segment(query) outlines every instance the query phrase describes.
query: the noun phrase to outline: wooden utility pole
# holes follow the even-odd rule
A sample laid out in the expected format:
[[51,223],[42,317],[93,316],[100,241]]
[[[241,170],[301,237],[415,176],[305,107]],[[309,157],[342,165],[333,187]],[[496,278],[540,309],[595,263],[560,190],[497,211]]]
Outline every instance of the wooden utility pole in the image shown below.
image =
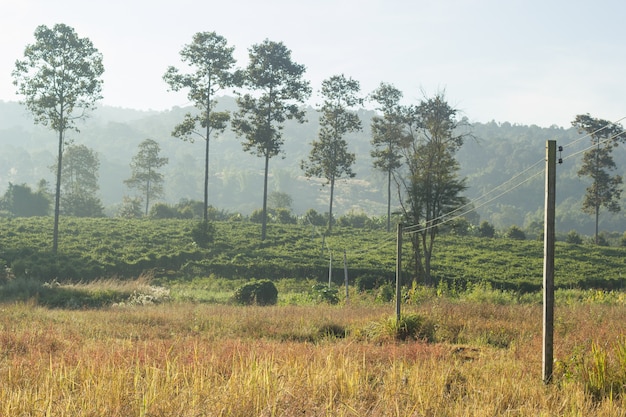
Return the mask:
[[546,143],[546,164],[545,187],[545,203],[544,238],[543,299],[543,380],[546,384],[551,382],[553,370],[553,344],[554,322],[554,270],[555,248],[555,199],[556,177],[556,141],[549,139]]
[[348,301],[349,297],[349,281],[347,263],[347,256],[346,251],[344,248],[343,259],[344,267],[345,287],[345,293],[346,301]]
[[402,223],[398,223],[397,228],[397,240],[396,279],[396,320],[399,324],[401,317],[401,270],[402,262],[401,264],[402,252],[402,237],[403,227]]

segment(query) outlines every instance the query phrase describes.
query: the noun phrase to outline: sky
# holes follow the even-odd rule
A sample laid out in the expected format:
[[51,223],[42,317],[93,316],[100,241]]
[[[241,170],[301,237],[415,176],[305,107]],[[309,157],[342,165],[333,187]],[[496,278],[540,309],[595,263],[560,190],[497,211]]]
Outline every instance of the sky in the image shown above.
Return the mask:
[[307,67],[305,76],[311,83],[314,93],[309,104],[320,103],[318,92],[323,80],[339,73],[359,80],[363,96],[372,92],[382,82],[392,84],[403,92],[405,104],[417,104],[421,99],[443,92],[449,103],[471,122],[505,122],[528,125],[569,127],[577,114],[585,114],[615,122],[626,116],[626,2],[622,0],[371,0],[41,0],[0,0],[0,101],[18,101],[11,75],[16,60],[22,58],[25,46],[34,42],[34,31],[37,26],[64,23],[74,28],[79,36],[89,38],[102,54],[105,68],[102,105],[147,110],[163,110],[190,105],[184,92],[170,93],[162,77],[169,65],[186,70],[178,52],[199,32],[218,32],[234,47],[238,66],[243,67],[248,64],[248,48],[267,39],[284,43],[292,52],[292,60]]

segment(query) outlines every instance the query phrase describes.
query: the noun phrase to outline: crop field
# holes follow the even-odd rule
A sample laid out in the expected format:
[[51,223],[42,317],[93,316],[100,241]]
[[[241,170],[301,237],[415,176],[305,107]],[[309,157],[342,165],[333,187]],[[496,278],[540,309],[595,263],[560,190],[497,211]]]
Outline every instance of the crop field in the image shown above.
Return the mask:
[[[407,284],[403,290],[402,319],[397,323],[385,284],[369,291],[358,291],[354,279],[360,274],[388,277],[394,268],[394,238],[383,232],[339,228],[324,244],[337,254],[346,251],[351,281],[347,299],[342,289],[343,266],[338,255],[332,286],[337,289],[338,303],[332,304],[311,289],[328,282],[328,253],[315,229],[277,225],[268,229],[268,242],[259,243],[257,225],[218,223],[215,242],[203,250],[188,237],[194,223],[187,221],[64,220],[59,256],[49,254],[49,219],[0,220],[0,257],[12,270],[0,279],[0,416],[586,416],[626,416],[626,295],[621,289],[625,249],[557,244],[557,274],[554,377],[549,385],[541,380],[542,313],[540,288],[542,247],[540,242],[442,236],[433,264],[439,283],[435,288]],[[272,279],[278,290],[278,304],[271,306],[243,306],[232,303],[232,292],[251,278]]]

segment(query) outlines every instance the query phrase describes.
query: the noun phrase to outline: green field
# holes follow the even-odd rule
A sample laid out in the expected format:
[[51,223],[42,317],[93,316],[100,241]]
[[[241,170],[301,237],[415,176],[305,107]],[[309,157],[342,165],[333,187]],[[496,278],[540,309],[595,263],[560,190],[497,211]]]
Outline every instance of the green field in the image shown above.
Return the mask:
[[[246,222],[217,222],[214,243],[203,249],[194,243],[190,232],[196,223],[190,220],[67,219],[61,220],[59,253],[55,256],[50,253],[52,218],[16,218],[0,220],[0,256],[17,277],[29,277],[41,281],[88,281],[98,278],[135,278],[150,270],[156,277],[176,279],[214,276],[227,279],[288,279],[328,281],[330,252],[333,258],[333,281],[340,283],[344,281],[343,256],[345,250],[349,276],[352,281],[361,275],[368,274],[391,280],[395,275],[395,234],[377,230],[336,228],[331,236],[322,239],[322,228],[307,227],[296,225],[269,225],[267,241],[260,242],[260,225]],[[487,283],[495,288],[525,292],[541,290],[543,245],[538,241],[442,235],[437,240],[432,263],[435,280],[463,289],[469,284]],[[626,262],[626,248],[568,244],[556,242],[556,288],[574,288],[619,289],[624,286],[626,277],[622,277],[621,272]],[[405,242],[403,275],[408,282],[412,277],[410,246]]]

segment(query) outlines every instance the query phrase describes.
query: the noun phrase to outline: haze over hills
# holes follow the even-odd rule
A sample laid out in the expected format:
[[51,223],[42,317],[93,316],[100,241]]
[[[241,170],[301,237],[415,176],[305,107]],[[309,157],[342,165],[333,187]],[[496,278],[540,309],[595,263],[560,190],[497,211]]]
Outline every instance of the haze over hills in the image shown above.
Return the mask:
[[[565,233],[573,229],[584,234],[592,234],[594,220],[579,209],[589,180],[577,176],[581,155],[574,155],[589,146],[589,139],[576,142],[582,136],[573,128],[526,126],[494,122],[476,123],[471,126],[476,140],[468,140],[458,153],[462,176],[467,178],[468,191],[464,194],[473,201],[481,221],[486,220],[502,230],[513,225],[530,228],[543,221],[544,178],[543,173],[546,140],[553,139],[566,148],[562,155],[564,163],[558,167],[557,188],[557,233]],[[202,139],[192,144],[170,136],[172,129],[192,108],[175,107],[167,111],[141,111],[103,106],[99,108],[83,123],[79,124],[80,133],[68,132],[67,139],[95,150],[100,160],[100,196],[109,215],[115,215],[124,196],[131,194],[122,181],[130,177],[130,162],[140,142],[148,138],[156,140],[161,147],[161,156],[169,157],[169,163],[161,170],[165,177],[165,196],[162,201],[173,204],[183,199],[203,200],[204,144]],[[33,123],[25,108],[18,103],[0,101],[0,194],[4,194],[9,183],[36,185],[42,178],[54,185],[54,175],[49,167],[55,163],[57,142],[55,132]],[[243,151],[240,139],[227,129],[223,134],[211,139],[209,203],[219,209],[247,214],[262,206],[263,160]],[[306,124],[287,123],[284,132],[284,154],[270,160],[269,190],[288,193],[293,199],[293,213],[300,215],[312,208],[320,212],[328,212],[328,187],[324,187],[321,180],[305,179],[299,162],[306,158],[310,150],[310,142],[317,137],[318,119],[316,110],[308,107]],[[334,211],[337,216],[350,212],[363,212],[371,216],[383,216],[386,211],[386,180],[384,175],[372,169],[370,122],[375,113],[367,110],[360,110],[363,132],[348,135],[349,151],[356,153],[355,178],[338,182],[335,194]],[[601,211],[601,230],[623,232],[626,228],[626,218],[623,212],[613,215]],[[626,149],[623,144],[613,152],[619,174],[626,175]],[[221,97],[219,105],[222,109],[236,110],[233,97]],[[626,211],[626,199],[621,204]]]

